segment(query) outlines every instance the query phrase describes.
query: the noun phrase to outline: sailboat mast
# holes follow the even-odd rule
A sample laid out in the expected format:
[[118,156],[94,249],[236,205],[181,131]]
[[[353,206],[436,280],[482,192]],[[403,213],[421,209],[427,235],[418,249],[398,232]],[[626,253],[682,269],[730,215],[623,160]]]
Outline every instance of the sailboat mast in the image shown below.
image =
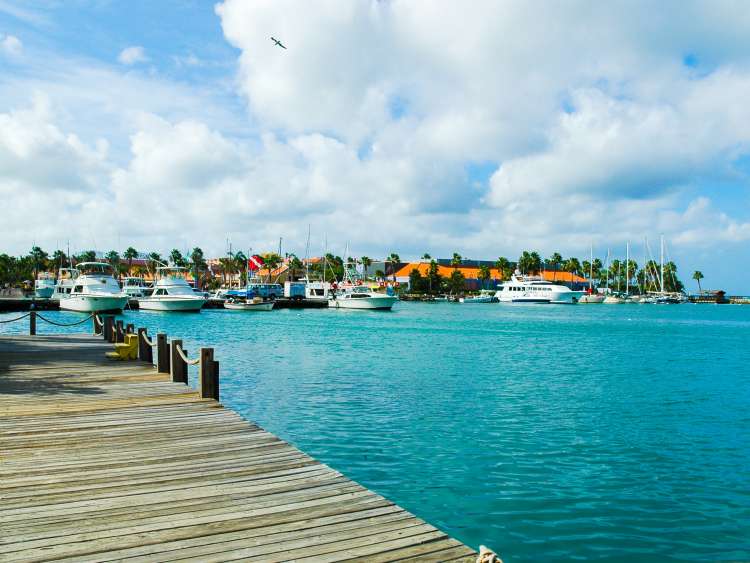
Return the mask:
[[660,238],[660,292],[664,294],[664,238],[663,233]]
[[589,282],[590,290],[589,294],[593,292],[593,243],[591,243],[590,248],[590,273]]
[[629,240],[626,244],[626,297],[629,296]]

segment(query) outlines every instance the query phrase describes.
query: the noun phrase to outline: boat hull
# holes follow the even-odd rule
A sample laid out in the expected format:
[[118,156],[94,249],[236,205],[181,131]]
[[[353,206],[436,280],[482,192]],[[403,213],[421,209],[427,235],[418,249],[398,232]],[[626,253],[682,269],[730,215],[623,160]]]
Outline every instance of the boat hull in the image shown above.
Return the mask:
[[60,300],[60,309],[81,312],[87,312],[89,313],[107,311],[119,311],[123,309],[128,302],[128,297],[124,295],[122,296],[103,296],[81,295],[74,295]]
[[252,303],[236,303],[224,302],[224,308],[229,310],[246,311],[271,311],[274,307],[274,302],[270,302]]
[[179,312],[191,312],[200,311],[207,300],[201,297],[166,297],[162,298],[139,298],[138,303],[139,309],[144,310],[160,311]]
[[48,299],[51,298],[54,292],[54,286],[50,287],[39,287],[35,289],[35,295],[40,298]]
[[460,298],[458,302],[468,304],[479,303],[492,303],[497,301],[497,299],[491,296],[490,297],[486,297],[464,298]]
[[577,301],[582,304],[600,304],[604,302],[605,298],[603,295],[593,294],[585,294],[580,297],[581,298]]
[[498,292],[502,294],[496,296],[500,302],[523,303],[559,304],[573,304],[578,303],[580,299],[585,295],[581,292],[574,291],[560,292],[553,291],[543,297],[539,295],[520,295],[512,296],[502,295],[507,292]]
[[398,297],[386,296],[381,297],[370,297],[351,299],[333,299],[329,301],[329,307],[335,308],[348,309],[373,310],[390,310],[398,300]]

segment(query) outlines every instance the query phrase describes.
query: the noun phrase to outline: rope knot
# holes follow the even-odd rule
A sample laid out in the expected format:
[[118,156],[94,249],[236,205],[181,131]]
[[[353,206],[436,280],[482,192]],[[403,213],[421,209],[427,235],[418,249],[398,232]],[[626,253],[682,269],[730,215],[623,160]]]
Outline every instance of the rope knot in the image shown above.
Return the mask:
[[485,546],[480,544],[479,553],[477,558],[476,563],[503,563],[499,556],[494,552]]

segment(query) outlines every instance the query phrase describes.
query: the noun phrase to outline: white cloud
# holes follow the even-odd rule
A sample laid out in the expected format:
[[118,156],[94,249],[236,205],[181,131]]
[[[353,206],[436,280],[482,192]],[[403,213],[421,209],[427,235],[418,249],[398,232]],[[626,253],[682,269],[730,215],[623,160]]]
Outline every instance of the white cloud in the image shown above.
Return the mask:
[[23,50],[23,45],[20,39],[13,35],[4,35],[0,34],[0,52],[13,57],[19,56]]
[[131,46],[122,50],[118,56],[118,61],[125,65],[132,65],[148,61],[144,48],[140,46]]

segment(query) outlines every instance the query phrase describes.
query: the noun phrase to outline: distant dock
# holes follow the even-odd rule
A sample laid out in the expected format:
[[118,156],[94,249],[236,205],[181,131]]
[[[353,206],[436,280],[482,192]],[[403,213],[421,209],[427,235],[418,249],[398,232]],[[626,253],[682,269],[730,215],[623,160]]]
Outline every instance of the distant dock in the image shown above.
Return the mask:
[[[0,550],[4,562],[68,559],[86,561],[133,558],[137,561],[188,559],[198,561],[384,561],[409,560],[474,562],[477,555],[472,549],[253,424],[185,384],[186,370],[173,339],[168,350],[153,348],[159,368],[140,360],[118,361],[104,359],[112,344],[91,335],[44,336],[0,336],[0,536]],[[143,344],[139,330],[138,340],[140,357],[151,354],[151,345]],[[123,340],[122,325],[113,330],[118,340]],[[218,378],[213,393],[218,396]]]

